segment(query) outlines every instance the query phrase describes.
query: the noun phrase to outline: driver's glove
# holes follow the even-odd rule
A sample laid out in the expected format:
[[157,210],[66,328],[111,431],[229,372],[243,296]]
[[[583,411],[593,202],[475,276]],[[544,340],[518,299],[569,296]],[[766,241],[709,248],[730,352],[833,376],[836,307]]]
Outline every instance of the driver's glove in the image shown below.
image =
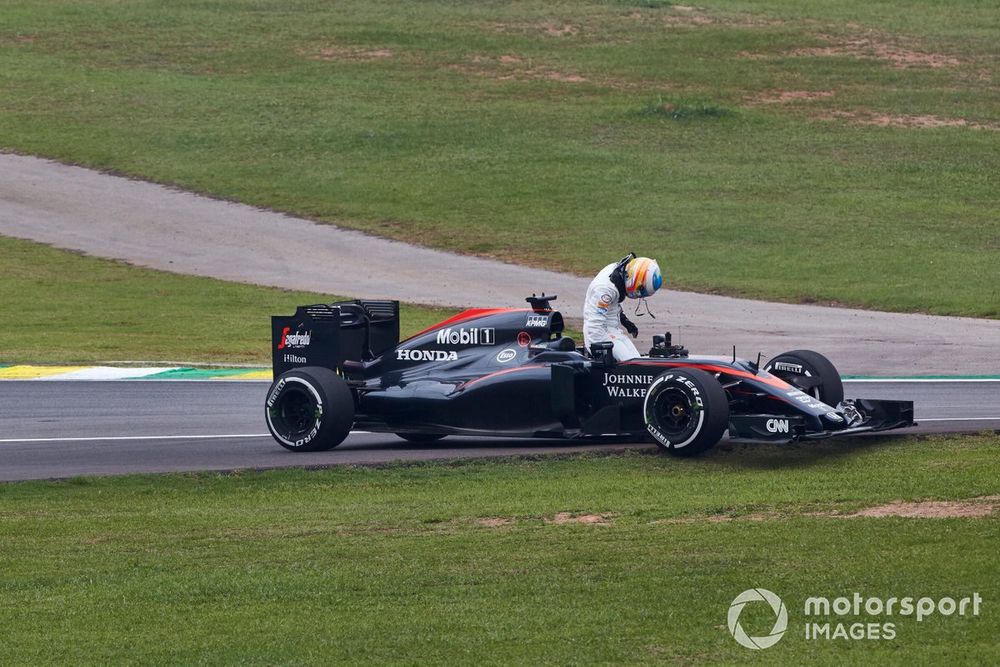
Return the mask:
[[620,323],[624,328],[633,338],[637,338],[639,333],[638,327],[631,321],[626,317],[624,313],[620,313]]

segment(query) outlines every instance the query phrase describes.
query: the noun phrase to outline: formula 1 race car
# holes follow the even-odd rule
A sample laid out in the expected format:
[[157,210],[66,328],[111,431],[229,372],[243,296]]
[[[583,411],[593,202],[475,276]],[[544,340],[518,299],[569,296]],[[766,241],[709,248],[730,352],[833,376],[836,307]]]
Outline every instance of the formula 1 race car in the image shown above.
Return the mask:
[[432,442],[448,435],[563,438],[623,436],[652,440],[673,455],[693,455],[713,447],[728,430],[730,438],[758,441],[786,442],[893,429],[913,425],[913,402],[844,398],[840,375],[827,359],[814,351],[796,350],[773,357],[765,365],[731,356],[692,356],[681,346],[671,344],[670,334],[655,336],[648,355],[620,363],[613,359],[610,343],[598,343],[585,350],[563,335],[563,317],[550,306],[555,296],[528,297],[529,309],[470,309],[399,342],[399,305],[397,301],[359,300],[299,307],[292,317],[272,317],[273,382],[266,397],[266,421],[271,434],[281,445],[292,451],[319,451],[338,446],[353,428],[392,433],[412,442]]

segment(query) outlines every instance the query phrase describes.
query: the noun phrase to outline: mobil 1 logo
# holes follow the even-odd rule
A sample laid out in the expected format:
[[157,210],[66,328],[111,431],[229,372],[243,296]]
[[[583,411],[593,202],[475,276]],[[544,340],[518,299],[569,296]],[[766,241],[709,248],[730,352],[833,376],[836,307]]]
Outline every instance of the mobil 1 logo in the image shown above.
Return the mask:
[[437,332],[436,343],[440,345],[449,345],[453,346],[466,345],[481,345],[486,346],[495,344],[495,329],[474,327],[470,328],[463,327],[457,328],[448,327]]

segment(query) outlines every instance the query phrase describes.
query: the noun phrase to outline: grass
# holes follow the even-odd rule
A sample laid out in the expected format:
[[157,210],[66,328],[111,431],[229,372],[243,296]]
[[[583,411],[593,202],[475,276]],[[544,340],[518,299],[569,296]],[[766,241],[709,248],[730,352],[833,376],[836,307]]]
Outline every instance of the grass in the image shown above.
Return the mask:
[[[1000,437],[984,436],[858,439],[790,447],[756,446],[718,450],[703,459],[681,460],[644,453],[301,471],[96,478],[0,485],[2,664],[92,663],[319,664],[366,662],[519,664],[637,662],[728,663],[750,659],[767,664],[919,663],[984,664],[998,651],[996,601],[1000,593],[996,548],[1000,530],[997,518],[837,518],[830,515],[901,499],[965,499],[998,494]],[[983,596],[980,617],[881,618],[896,622],[896,640],[804,640],[802,606],[807,596],[849,596],[856,591],[866,596]],[[789,610],[790,630],[774,648],[752,653],[734,643],[726,628],[726,611],[736,594],[755,585],[780,594]],[[751,634],[765,634],[773,621],[751,606],[741,621]],[[604,515],[607,525],[552,522],[563,513]],[[848,616],[832,620],[852,623],[873,620]],[[504,525],[484,525],[483,519],[505,519]]]
[[[693,10],[663,2],[337,2],[99,2],[14,0],[5,4],[0,35],[0,146],[167,183],[437,247],[588,274],[631,249],[660,258],[671,287],[794,301],[836,302],[892,310],[1000,317],[1000,227],[996,219],[999,111],[995,52],[1000,20],[992,4],[971,0],[952,3],[711,0]],[[967,126],[913,127],[925,116]],[[814,95],[768,103],[787,91]],[[900,126],[866,125],[880,118]]]
[[703,118],[719,118],[730,115],[732,111],[726,108],[703,102],[671,101],[659,97],[655,102],[646,107],[642,113],[648,116],[660,116],[676,120]]
[[[293,313],[298,305],[336,301],[339,297],[269,288],[138,268],[123,263],[89,257],[30,242],[0,237],[0,302],[3,312],[0,333],[5,342],[0,358],[0,363],[48,362],[183,361],[210,363],[249,363],[270,364],[270,315]],[[447,310],[401,304],[402,336],[410,335],[454,313]]]

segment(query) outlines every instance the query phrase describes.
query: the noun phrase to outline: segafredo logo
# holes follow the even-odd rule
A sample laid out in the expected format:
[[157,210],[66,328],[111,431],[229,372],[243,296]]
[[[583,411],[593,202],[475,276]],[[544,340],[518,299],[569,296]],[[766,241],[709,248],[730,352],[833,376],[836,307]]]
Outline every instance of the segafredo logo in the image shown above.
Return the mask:
[[[729,631],[735,640],[743,646],[754,650],[768,648],[777,643],[783,637],[788,625],[788,616],[786,608],[781,599],[774,593],[764,588],[755,588],[746,590],[737,596],[730,605],[727,618]],[[752,637],[748,635],[740,624],[739,619],[745,606],[755,602],[763,602],[769,605],[774,613],[776,618],[774,625],[768,635]]]
[[442,330],[438,331],[436,341],[439,344],[462,345],[491,345],[495,343],[495,328],[463,328],[453,329],[449,327]]
[[281,350],[288,348],[303,348],[309,346],[311,338],[311,331],[290,333],[291,327],[284,327],[282,331],[277,349]]
[[397,349],[396,354],[397,360],[410,361],[443,361],[458,360],[457,352],[453,351],[435,350],[423,350]]

